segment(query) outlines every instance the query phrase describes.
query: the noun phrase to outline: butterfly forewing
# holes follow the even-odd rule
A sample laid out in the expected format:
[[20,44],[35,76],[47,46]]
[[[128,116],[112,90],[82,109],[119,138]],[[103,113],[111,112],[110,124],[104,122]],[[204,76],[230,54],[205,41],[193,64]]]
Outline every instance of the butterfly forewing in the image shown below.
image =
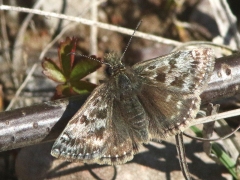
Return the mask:
[[101,164],[122,164],[132,159],[134,154],[138,151],[138,146],[143,142],[148,142],[148,119],[142,106],[138,99],[135,91],[136,85],[131,82],[129,77],[124,73],[121,73],[116,76],[97,88],[96,89],[85,103],[83,107],[75,114],[59,137],[55,142],[51,153],[56,157],[63,158],[70,161],[95,162]]
[[206,85],[209,78],[213,69],[215,60],[214,56],[214,52],[209,48],[201,48],[192,50],[180,51],[174,52],[168,55],[156,58],[135,64],[133,67],[133,69],[136,73],[142,80],[143,84],[154,85],[162,89],[166,89],[169,93],[174,92],[187,93],[185,94],[191,93],[195,94],[196,93],[200,94]]
[[112,110],[111,112],[112,104],[112,100],[109,92],[110,90],[107,86],[107,84],[102,84],[96,89],[77,113],[73,117],[68,124],[64,130],[55,142],[53,146],[51,154],[56,157],[60,157],[69,160],[81,160],[94,161],[105,153],[106,149],[106,143],[111,135],[108,129],[108,122],[112,115]]
[[174,135],[188,127],[190,122],[195,118],[200,106],[200,99],[199,95],[206,86],[214,67],[214,62],[215,60],[213,51],[208,48],[200,48],[198,49],[175,52],[169,55],[138,63],[133,66],[133,69],[140,78],[142,82],[142,86],[141,91],[138,96],[144,108],[150,119],[149,122],[149,131],[153,139],[165,138],[170,135]]

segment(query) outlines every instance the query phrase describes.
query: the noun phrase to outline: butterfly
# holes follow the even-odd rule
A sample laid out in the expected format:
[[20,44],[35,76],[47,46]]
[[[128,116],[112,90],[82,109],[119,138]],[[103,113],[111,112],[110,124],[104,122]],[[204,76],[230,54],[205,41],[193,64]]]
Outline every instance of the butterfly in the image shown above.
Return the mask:
[[196,49],[179,51],[163,56],[137,63],[131,67],[126,67],[121,61],[116,54],[106,54],[105,61],[110,68],[110,77],[103,83],[94,90],[85,103],[71,119],[61,134],[56,140],[52,148],[51,154],[58,158],[62,158],[69,161],[74,161],[103,164],[122,164],[133,159],[134,154],[138,152],[139,146],[143,143],[147,143],[152,139],[160,140],[165,139],[169,136],[175,135],[188,128],[199,110],[201,101],[199,96],[206,87],[214,68],[215,59],[213,49],[201,47]]

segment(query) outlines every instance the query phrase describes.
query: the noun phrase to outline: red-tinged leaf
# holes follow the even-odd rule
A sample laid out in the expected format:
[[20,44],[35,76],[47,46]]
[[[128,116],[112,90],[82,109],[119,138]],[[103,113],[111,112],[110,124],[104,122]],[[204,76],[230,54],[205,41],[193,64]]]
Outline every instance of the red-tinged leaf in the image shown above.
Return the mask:
[[66,79],[62,73],[60,69],[56,64],[56,63],[51,60],[52,59],[47,58],[46,57],[42,63],[43,71],[43,72],[46,76],[54,81],[59,83],[63,83],[66,82]]
[[61,84],[57,86],[56,89],[56,96],[61,97],[68,97],[74,95],[78,94],[77,93],[73,91],[72,87],[68,84]]
[[59,54],[59,58],[61,66],[63,73],[67,79],[68,78],[69,78],[72,68],[74,62],[76,47],[77,39],[73,37],[74,38],[71,38],[67,37],[66,40],[60,43],[58,51]]
[[79,94],[83,94],[87,93],[92,92],[97,85],[93,84],[89,82],[83,81],[80,81],[76,82],[73,84],[72,85],[73,90],[77,93]]
[[70,78],[70,82],[78,81],[89,74],[95,71],[99,68],[101,67],[101,63],[97,61],[90,59],[83,59],[79,60],[75,65],[74,63],[74,66],[71,72]]
[[77,39],[75,38],[71,38],[67,37],[65,41],[60,43],[58,51],[59,59],[59,66],[51,60],[47,59],[43,62],[44,74],[48,77],[52,79],[61,84],[56,87],[56,92],[54,97],[60,98],[69,96],[91,92],[96,86],[96,85],[83,81],[79,80],[98,69],[101,65],[100,59],[98,59],[94,56],[90,57],[93,59],[78,59],[75,55]]

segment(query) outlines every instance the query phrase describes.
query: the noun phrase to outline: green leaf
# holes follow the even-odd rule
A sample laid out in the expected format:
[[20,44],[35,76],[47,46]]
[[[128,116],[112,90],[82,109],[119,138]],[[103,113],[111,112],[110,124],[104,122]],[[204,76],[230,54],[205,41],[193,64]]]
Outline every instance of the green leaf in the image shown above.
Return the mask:
[[[217,156],[220,161],[228,170],[232,175],[233,177],[237,179],[237,175],[235,169],[235,162],[230,158],[228,154],[226,154],[224,150],[216,143],[212,143],[212,147],[211,151]],[[191,126],[190,128],[198,137],[202,137],[203,136],[201,130],[196,127],[197,126]]]
[[100,67],[101,67],[101,63],[97,61],[90,59],[82,59],[78,61],[74,66],[71,72],[70,78],[70,82],[78,81],[89,74],[95,71]]
[[195,133],[197,137],[203,137],[202,132],[202,131],[195,126],[191,126],[190,129]]
[[73,92],[72,87],[68,84],[61,84],[57,86],[56,89],[58,97],[69,97],[77,93]]
[[220,161],[228,170],[232,175],[233,176],[237,179],[237,175],[235,169],[235,163],[225,152],[221,147],[220,145],[216,143],[212,143],[212,152],[217,156]]
[[71,73],[72,67],[74,62],[76,47],[77,39],[73,37],[72,39],[68,37],[67,36],[66,40],[60,43],[58,51],[59,55],[59,58],[61,66],[63,73],[67,79],[68,79]]
[[66,79],[62,73],[60,69],[56,64],[56,63],[51,60],[52,59],[45,58],[43,62],[42,61],[43,72],[47,77],[55,81],[55,82],[62,83],[66,82]]
[[79,81],[77,82],[76,82],[72,84],[71,84],[74,91],[79,94],[83,94],[87,93],[92,92],[97,85],[93,84],[89,82],[83,81]]
[[90,92],[97,86],[88,82],[80,81],[82,78],[98,69],[101,66],[100,60],[95,57],[90,58],[80,59],[75,55],[77,39],[73,37],[73,38],[67,37],[65,41],[61,42],[58,49],[59,65],[51,60],[46,58],[43,63],[43,67],[44,69],[43,73],[48,77],[61,84],[57,86],[56,90],[55,97],[60,97],[69,96],[77,94],[81,94]]

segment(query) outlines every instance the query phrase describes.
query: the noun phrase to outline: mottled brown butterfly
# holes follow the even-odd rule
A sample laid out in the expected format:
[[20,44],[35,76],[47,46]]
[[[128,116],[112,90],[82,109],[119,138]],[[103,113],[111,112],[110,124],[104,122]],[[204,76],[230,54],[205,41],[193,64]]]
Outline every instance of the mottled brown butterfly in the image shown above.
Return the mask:
[[214,67],[215,60],[213,51],[209,48],[199,48],[197,49],[174,52],[168,55],[159,57],[135,64],[131,67],[126,67],[116,55],[109,54],[105,58],[106,63],[110,66],[111,74],[110,78],[95,89],[81,108],[72,118],[64,130],[55,142],[51,152],[52,156],[63,158],[69,161],[77,161],[91,163],[93,162],[101,164],[122,164],[132,159],[134,154],[138,152],[138,147],[143,143],[147,143],[152,139],[156,139],[160,140],[172,135],[175,135],[187,128],[195,117],[200,107],[200,94],[206,87]]

